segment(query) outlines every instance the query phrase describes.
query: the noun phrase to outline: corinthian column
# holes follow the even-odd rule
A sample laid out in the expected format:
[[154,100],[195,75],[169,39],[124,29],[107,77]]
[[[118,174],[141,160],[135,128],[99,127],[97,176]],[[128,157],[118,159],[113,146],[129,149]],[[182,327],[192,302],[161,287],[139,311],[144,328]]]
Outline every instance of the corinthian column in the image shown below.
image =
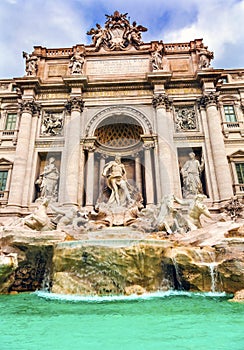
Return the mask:
[[13,168],[11,186],[9,195],[8,206],[21,207],[23,199],[24,187],[26,179],[27,167],[30,147],[34,148],[34,144],[30,144],[30,140],[34,143],[34,139],[31,135],[32,123],[32,119],[33,115],[39,114],[40,108],[35,102],[34,100],[22,100],[20,103],[20,109],[21,113],[20,120],[20,124],[17,143],[14,163]]
[[216,177],[219,195],[220,200],[225,200],[229,198],[233,195],[232,185],[232,181],[229,167],[226,155],[225,148],[221,126],[219,113],[217,109],[217,97],[215,93],[211,92],[211,93],[204,95],[200,100],[200,106],[205,107],[207,112],[207,116],[209,132],[211,146],[214,166]]
[[65,174],[61,174],[61,176],[65,176],[64,187],[64,191],[65,195],[63,200],[65,205],[78,205],[78,197],[79,181],[80,147],[80,132],[81,116],[83,109],[84,104],[82,98],[74,97],[69,100],[65,106],[66,110],[70,114],[70,118],[69,122],[66,127],[65,157]]
[[174,128],[173,123],[173,119],[170,112],[171,102],[168,97],[165,93],[161,93],[154,95],[152,102],[156,110],[156,116],[158,139],[158,152],[161,189],[162,192],[160,196],[161,197],[164,195],[176,193],[180,192],[174,190],[177,189],[177,185],[175,177],[178,172],[176,152],[174,147],[173,136]]

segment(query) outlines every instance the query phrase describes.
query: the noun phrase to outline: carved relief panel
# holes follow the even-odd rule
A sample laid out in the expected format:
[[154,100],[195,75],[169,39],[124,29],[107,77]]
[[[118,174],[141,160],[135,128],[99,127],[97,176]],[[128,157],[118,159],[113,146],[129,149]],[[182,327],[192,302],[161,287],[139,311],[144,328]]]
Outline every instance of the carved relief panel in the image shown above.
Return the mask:
[[62,135],[63,133],[64,116],[62,112],[57,112],[45,111],[42,118],[41,129],[41,135],[46,136],[53,136]]
[[182,106],[180,107],[176,107],[175,110],[175,128],[176,132],[181,132],[197,130],[198,129],[197,122],[196,111],[194,106]]

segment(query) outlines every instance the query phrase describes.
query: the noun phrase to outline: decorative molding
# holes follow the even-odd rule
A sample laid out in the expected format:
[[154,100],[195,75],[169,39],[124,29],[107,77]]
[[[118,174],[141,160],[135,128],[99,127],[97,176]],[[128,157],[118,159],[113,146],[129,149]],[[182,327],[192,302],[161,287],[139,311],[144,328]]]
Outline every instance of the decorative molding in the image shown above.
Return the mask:
[[41,148],[53,148],[64,147],[65,142],[64,139],[60,140],[52,140],[54,139],[50,140],[51,139],[47,140],[42,139],[44,140],[42,140],[38,139],[40,140],[36,140],[35,145],[36,147]]
[[[125,106],[112,106],[102,110],[93,116],[90,120],[86,128],[85,133],[86,136],[90,135],[95,132],[95,130],[101,120],[105,119],[113,115],[114,114],[118,115],[121,114],[129,116],[132,118],[136,119],[139,124],[140,125],[144,128],[144,132],[149,133],[153,132],[152,131],[152,126],[150,122],[146,116],[141,112],[134,108]],[[143,125],[142,123],[143,120]]]

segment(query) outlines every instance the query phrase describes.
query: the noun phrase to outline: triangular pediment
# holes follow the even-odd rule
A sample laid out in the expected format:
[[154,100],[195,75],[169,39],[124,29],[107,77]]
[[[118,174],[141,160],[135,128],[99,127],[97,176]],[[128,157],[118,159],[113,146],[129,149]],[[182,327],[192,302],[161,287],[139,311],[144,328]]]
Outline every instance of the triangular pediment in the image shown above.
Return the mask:
[[238,158],[243,157],[244,159],[244,150],[239,150],[235,152],[228,156],[230,158]]
[[0,165],[8,165],[8,166],[13,164],[14,163],[5,158],[0,158]]

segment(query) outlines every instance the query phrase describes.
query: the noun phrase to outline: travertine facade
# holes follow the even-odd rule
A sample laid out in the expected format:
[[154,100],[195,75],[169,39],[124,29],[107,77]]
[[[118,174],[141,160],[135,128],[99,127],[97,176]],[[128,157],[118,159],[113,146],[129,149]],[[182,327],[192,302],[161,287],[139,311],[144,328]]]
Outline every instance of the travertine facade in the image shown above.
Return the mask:
[[[209,208],[218,208],[235,194],[241,197],[244,193],[244,152],[243,148],[244,128],[244,69],[215,69],[210,66],[213,55],[203,44],[202,39],[196,39],[188,43],[165,43],[161,41],[143,42],[141,33],[148,30],[134,21],[131,25],[126,15],[116,12],[107,18],[104,27],[99,25],[88,32],[94,42],[90,45],[78,44],[70,48],[48,49],[37,45],[31,55],[23,53],[26,63],[26,76],[0,81],[0,104],[1,108],[0,131],[0,213],[2,217],[26,214],[36,206],[36,201],[47,185],[55,188],[55,195],[51,199],[63,205],[77,205],[92,209],[105,185],[102,173],[105,165],[119,154],[126,170],[128,182],[142,193],[144,206],[159,203],[163,195],[174,194],[180,198],[185,194],[182,168],[188,159],[188,154],[192,151],[201,168],[200,175],[201,191],[208,196]],[[48,163],[51,157],[57,175],[47,175]]]

